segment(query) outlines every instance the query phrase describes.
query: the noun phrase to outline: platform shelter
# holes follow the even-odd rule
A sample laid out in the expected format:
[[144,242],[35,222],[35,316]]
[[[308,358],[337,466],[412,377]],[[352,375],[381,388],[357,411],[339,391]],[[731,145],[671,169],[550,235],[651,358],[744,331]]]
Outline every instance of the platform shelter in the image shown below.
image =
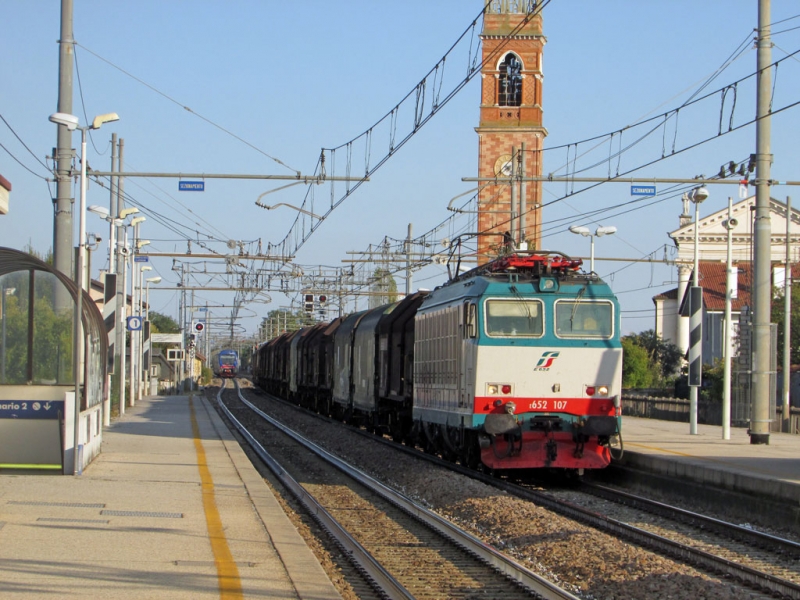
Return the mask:
[[[79,473],[100,451],[104,407],[108,410],[107,360],[108,340],[103,317],[86,291],[82,292],[82,339],[78,354],[79,369],[74,368],[74,319],[78,289],[74,281],[40,259],[21,251],[0,247],[0,471],[42,470],[72,474]],[[77,370],[80,385],[74,384]],[[75,400],[76,386],[79,398]]]

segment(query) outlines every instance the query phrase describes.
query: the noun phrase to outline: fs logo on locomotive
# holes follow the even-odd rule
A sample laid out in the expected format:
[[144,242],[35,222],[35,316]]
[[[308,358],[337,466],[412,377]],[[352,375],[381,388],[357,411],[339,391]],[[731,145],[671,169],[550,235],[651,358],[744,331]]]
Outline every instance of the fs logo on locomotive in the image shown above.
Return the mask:
[[556,359],[559,355],[559,351],[545,351],[540,358],[535,366],[533,370],[536,371],[548,371]]

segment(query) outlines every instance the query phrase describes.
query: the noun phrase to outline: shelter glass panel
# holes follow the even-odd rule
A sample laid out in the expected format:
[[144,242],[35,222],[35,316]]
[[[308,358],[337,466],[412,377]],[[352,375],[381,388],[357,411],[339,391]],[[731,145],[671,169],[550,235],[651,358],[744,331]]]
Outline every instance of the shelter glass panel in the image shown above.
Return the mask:
[[57,294],[61,297],[69,297],[65,287],[54,274],[36,270],[34,278],[35,286],[34,296],[33,341],[33,384],[57,384],[61,385],[74,383],[74,375],[72,366],[73,354],[74,306],[58,311],[55,310],[55,299]]
[[27,384],[27,374],[29,339],[28,331],[29,319],[29,305],[30,279],[28,271],[20,271],[0,276],[0,384]]

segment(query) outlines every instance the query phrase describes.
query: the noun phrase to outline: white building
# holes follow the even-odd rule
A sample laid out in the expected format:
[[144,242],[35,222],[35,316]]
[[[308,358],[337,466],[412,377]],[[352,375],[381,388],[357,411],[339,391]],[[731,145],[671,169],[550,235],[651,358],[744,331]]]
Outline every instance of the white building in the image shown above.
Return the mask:
[[[703,362],[709,364],[722,356],[723,331],[722,326],[725,306],[726,288],[727,230],[724,223],[728,218],[727,207],[706,216],[702,215],[701,203],[699,227],[699,284],[703,289]],[[673,342],[685,352],[689,345],[689,318],[680,316],[682,304],[692,280],[694,253],[695,224],[690,214],[688,201],[684,201],[684,209],[680,219],[681,226],[669,234],[678,249],[677,262],[678,287],[653,297],[655,308],[655,331],[666,341]],[[738,223],[732,230],[732,265],[738,269],[738,283],[732,306],[732,322],[737,324],[742,307],[751,307],[753,239],[755,207],[755,195],[733,204],[732,216]],[[772,285],[782,288],[784,284],[786,249],[787,208],[785,203],[770,199],[771,241],[771,259],[773,263]],[[790,236],[792,263],[797,263],[799,257],[796,245],[800,239],[800,212],[792,208]],[[794,279],[800,278],[800,269],[793,266],[792,271]]]

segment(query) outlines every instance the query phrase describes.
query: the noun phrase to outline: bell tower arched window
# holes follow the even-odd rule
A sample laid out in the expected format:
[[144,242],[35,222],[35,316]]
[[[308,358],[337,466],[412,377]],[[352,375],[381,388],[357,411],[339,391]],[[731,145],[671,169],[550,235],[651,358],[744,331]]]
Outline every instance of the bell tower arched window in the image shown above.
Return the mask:
[[498,96],[498,106],[520,106],[522,95],[522,64],[519,58],[513,53],[508,53],[499,65]]

